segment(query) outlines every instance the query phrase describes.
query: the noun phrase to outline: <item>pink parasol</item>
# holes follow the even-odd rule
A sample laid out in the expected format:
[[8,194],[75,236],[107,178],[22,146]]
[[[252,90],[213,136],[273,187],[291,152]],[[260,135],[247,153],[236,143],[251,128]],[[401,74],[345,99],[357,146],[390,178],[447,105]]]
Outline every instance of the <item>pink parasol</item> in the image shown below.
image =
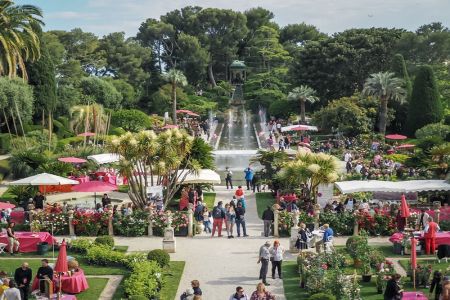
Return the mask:
[[162,129],[172,129],[179,128],[178,125],[175,125],[169,124],[164,126],[163,125]]
[[85,163],[87,160],[79,158],[73,157],[62,157],[57,159],[59,160],[57,161],[68,163],[72,163],[76,164]]
[[401,203],[400,207],[401,217],[406,218],[408,218],[410,215],[410,211],[407,202],[406,203],[406,198],[404,194],[402,194],[401,199]]
[[91,181],[87,182],[81,183],[72,187],[73,192],[108,192],[113,191],[118,189],[118,187],[117,186],[106,182],[100,181]]
[[76,136],[83,137],[87,137],[94,136],[97,134],[90,132],[83,132],[85,133],[81,133]]
[[415,147],[415,145],[413,144],[403,144],[398,146],[397,145],[396,149],[410,149]]
[[60,246],[58,257],[56,263],[54,267],[54,271],[57,272],[61,273],[68,272],[68,265],[67,258],[66,243],[64,239]]
[[402,135],[398,134],[390,134],[385,136],[386,139],[395,140],[403,140],[407,139],[407,136]]
[[198,114],[193,112],[189,110],[184,110],[180,109],[182,110],[177,110],[176,113],[183,113],[188,115],[197,117],[199,116]]
[[417,261],[416,244],[417,242],[415,238],[413,236],[411,239],[411,267],[413,271],[413,275],[414,289],[416,288],[415,283],[415,273],[417,266]]
[[4,202],[0,202],[0,210],[5,209],[11,209],[15,207],[15,205],[10,203]]

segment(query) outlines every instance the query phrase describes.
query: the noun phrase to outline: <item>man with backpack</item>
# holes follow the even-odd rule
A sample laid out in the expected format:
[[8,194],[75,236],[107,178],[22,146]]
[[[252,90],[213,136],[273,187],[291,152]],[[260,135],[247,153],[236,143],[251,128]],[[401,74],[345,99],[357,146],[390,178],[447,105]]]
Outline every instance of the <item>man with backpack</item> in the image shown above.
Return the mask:
[[225,217],[225,210],[222,205],[224,203],[221,201],[219,201],[217,206],[214,207],[212,212],[213,222],[212,236],[213,238],[217,227],[218,233],[218,237],[222,237],[222,233],[221,235],[222,229],[223,221]]

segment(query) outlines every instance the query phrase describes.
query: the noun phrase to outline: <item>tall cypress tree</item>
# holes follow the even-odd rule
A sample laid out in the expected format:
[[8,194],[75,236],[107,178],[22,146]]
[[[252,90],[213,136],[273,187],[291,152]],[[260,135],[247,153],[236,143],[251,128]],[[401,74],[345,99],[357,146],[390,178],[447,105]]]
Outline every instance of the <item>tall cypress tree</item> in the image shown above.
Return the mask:
[[416,130],[428,124],[441,121],[443,117],[443,109],[439,94],[435,77],[432,68],[429,66],[420,66],[418,70],[413,86],[411,98],[409,105],[407,128],[408,132],[411,136],[414,135]]
[[34,121],[38,121],[42,119],[43,112],[46,116],[55,110],[57,98],[56,89],[56,83],[55,68],[46,46],[42,41],[41,43],[41,55],[40,59],[27,65],[27,71],[29,79],[29,84],[33,86],[35,102],[34,107]]
[[391,67],[391,71],[395,74],[397,78],[403,79],[404,83],[404,87],[406,91],[406,101],[402,103],[396,101],[392,103],[392,107],[395,111],[395,116],[394,120],[390,123],[390,130],[397,132],[404,132],[405,130],[408,111],[409,102],[411,97],[412,91],[412,86],[410,78],[406,68],[404,57],[400,54],[396,54],[392,60]]

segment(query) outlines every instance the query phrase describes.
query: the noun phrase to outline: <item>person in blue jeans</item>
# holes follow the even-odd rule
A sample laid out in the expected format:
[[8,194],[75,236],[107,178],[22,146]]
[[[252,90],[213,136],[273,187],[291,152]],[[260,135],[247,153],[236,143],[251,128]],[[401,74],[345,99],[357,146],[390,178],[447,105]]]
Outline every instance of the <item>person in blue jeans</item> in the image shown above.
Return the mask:
[[244,170],[246,183],[247,187],[247,190],[250,190],[252,186],[252,182],[254,174],[253,170],[249,167]]
[[243,232],[243,236],[246,237],[248,236],[246,230],[245,212],[245,208],[243,207],[242,202],[238,202],[237,207],[235,212],[236,214],[236,220],[237,232],[237,236],[240,237],[241,235],[240,227],[242,226]]

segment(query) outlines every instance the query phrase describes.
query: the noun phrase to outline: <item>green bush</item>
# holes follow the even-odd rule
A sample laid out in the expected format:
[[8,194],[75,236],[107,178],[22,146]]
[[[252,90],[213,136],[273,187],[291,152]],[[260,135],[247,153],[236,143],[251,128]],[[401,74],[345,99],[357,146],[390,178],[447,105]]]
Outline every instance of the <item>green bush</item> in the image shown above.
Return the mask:
[[124,130],[129,131],[136,132],[150,128],[152,124],[149,116],[143,112],[139,110],[133,109],[121,109],[123,110],[114,111],[111,118],[112,125],[123,128]]
[[104,245],[110,247],[111,249],[113,248],[115,244],[114,243],[114,238],[111,236],[106,235],[104,236],[100,236],[96,238],[94,243],[98,245]]
[[80,137],[76,136],[75,137],[71,137],[59,140],[57,144],[57,148],[60,149],[64,149],[68,146],[75,146],[80,144],[84,142],[84,137]]
[[119,266],[123,266],[125,262],[125,254],[121,252],[115,251],[106,246],[102,245],[97,245],[93,244],[87,251],[86,256],[87,261],[91,264],[108,266],[112,265]]
[[145,299],[156,299],[163,284],[161,276],[161,268],[156,261],[147,261],[146,262],[136,263],[133,265],[131,274],[124,282],[124,290],[127,295],[133,295],[133,297],[145,297]]
[[389,159],[399,163],[404,164],[410,157],[409,155],[403,154],[391,154],[389,155],[384,155],[385,159]]
[[73,240],[68,244],[70,250],[77,253],[86,254],[89,248],[91,248],[93,244],[91,240],[86,238],[78,238]]
[[132,215],[126,216],[121,215],[114,218],[113,227],[114,225],[114,231],[119,235],[131,237],[144,236],[148,227],[148,213],[144,211],[140,211],[136,210],[137,211],[133,211]]
[[440,221],[440,229],[443,231],[450,231],[450,221]]
[[346,243],[346,247],[347,251],[349,254],[353,259],[358,258],[360,246],[361,247],[365,245],[362,245],[367,243],[367,238],[363,236],[357,235],[359,236],[352,236],[347,239]]
[[309,297],[309,300],[336,300],[336,297],[332,295],[325,293],[318,293]]
[[147,261],[147,258],[145,254],[143,253],[135,253],[131,254],[125,255],[124,259],[123,264],[126,268],[131,269],[135,263],[138,263]]
[[421,139],[432,136],[437,136],[443,139],[445,139],[450,132],[450,126],[442,123],[433,123],[425,126],[417,130],[415,134],[416,138]]
[[152,261],[156,261],[161,268],[168,266],[170,262],[170,255],[166,252],[160,249],[155,249],[151,251],[150,251],[147,256],[148,260]]
[[429,136],[431,137],[426,137],[418,141],[417,146],[419,148],[424,152],[427,154],[428,154],[431,149],[436,146],[438,146],[444,143],[443,139],[437,136]]
[[1,134],[0,135],[0,152],[3,153],[7,153],[10,151],[11,147],[11,136],[7,133],[3,133]]
[[7,159],[3,160],[0,160],[0,174],[4,175],[3,176],[3,178],[5,178],[11,173],[11,169],[9,164],[9,160]]
[[109,130],[109,134],[112,135],[120,136],[126,133],[126,130],[122,129],[124,128],[118,127],[114,127]]
[[127,298],[130,300],[148,300],[148,298],[144,296],[134,295],[132,295]]

